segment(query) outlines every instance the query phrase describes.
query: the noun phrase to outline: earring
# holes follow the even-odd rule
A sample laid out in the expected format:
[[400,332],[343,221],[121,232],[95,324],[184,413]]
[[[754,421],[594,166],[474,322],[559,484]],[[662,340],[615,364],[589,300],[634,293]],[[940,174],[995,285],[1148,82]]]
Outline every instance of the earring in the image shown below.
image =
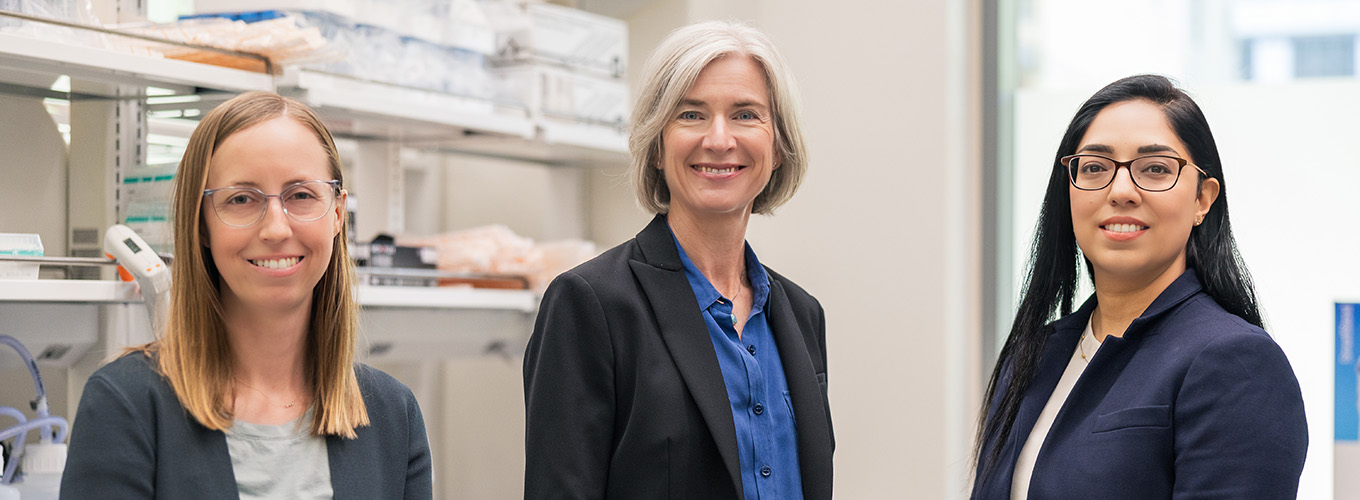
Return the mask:
[[1194,226],[1199,226],[1202,224],[1203,220],[1203,215],[1197,215],[1195,220],[1194,222]]

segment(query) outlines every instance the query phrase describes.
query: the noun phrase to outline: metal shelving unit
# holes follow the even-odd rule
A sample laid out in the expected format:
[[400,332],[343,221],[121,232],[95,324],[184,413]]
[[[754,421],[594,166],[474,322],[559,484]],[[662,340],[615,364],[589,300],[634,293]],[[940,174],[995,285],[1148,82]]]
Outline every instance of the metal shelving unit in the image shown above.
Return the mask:
[[277,82],[279,92],[296,97],[315,107],[328,120],[334,134],[366,138],[378,138],[402,141],[437,139],[470,135],[485,135],[512,138],[522,142],[534,138],[534,125],[525,109],[500,106],[488,101],[376,82],[367,81],[300,68],[287,68]]
[[372,286],[362,285],[357,287],[357,298],[360,304],[367,307],[476,309],[514,311],[525,313],[531,312],[537,307],[535,295],[527,290],[507,290],[454,287]]
[[[526,313],[532,312],[536,306],[534,293],[526,290],[509,290],[443,287],[374,286],[362,285],[356,288],[356,297],[361,306],[411,309],[432,308],[492,310]],[[107,280],[64,280],[50,279],[18,280],[0,280],[0,302],[97,304],[104,303],[140,303],[144,300],[136,283]]]
[[22,76],[51,77],[65,75],[74,80],[95,81],[103,83],[169,89],[182,94],[190,94],[203,89],[230,92],[274,89],[273,77],[267,74],[177,60],[151,57],[96,47],[71,44],[0,32],[0,76],[0,80],[12,85],[27,85],[31,80]]
[[34,280],[0,280],[0,302],[83,303],[122,303],[141,302],[142,298],[136,283],[107,280],[60,280],[36,279]]
[[[72,132],[69,174],[74,185],[68,194],[93,212],[77,214],[76,202],[70,202],[69,248],[79,248],[80,227],[105,227],[114,222],[122,169],[145,160],[146,136],[160,121],[147,118],[147,112],[181,109],[204,111],[234,93],[251,90],[269,90],[295,96],[314,106],[338,135],[363,139],[370,143],[417,147],[512,158],[547,164],[621,164],[626,161],[626,138],[620,129],[596,125],[551,123],[522,109],[462,97],[359,80],[297,68],[276,69],[270,74],[137,54],[0,32],[0,94],[67,100]],[[379,349],[369,349],[370,357],[412,354],[458,355],[457,350],[481,353],[483,346],[524,342],[538,299],[528,290],[360,286],[356,292],[365,314],[366,333]],[[92,351],[102,354],[146,335],[127,331],[146,327],[138,316],[142,300],[135,284],[108,280],[0,280],[0,304],[8,311],[22,311],[26,304],[43,304],[33,313],[48,315],[60,310],[103,311],[101,340]],[[400,184],[399,159],[381,154],[359,159],[378,164],[390,159],[386,181]],[[399,209],[400,197],[373,206]],[[51,86],[63,75],[71,81],[68,89]],[[85,253],[98,250],[97,238],[85,241]],[[413,329],[428,329],[413,341]],[[81,139],[102,136],[98,145]],[[441,341],[457,349],[435,349]],[[186,98],[180,101],[162,99],[167,95]],[[409,340],[420,349],[401,347]]]
[[335,135],[363,139],[381,139],[413,146],[557,165],[621,165],[627,162],[627,135],[621,127],[533,116],[527,109],[466,97],[357,79],[299,68],[286,68],[276,83],[278,92],[298,98],[315,107]]

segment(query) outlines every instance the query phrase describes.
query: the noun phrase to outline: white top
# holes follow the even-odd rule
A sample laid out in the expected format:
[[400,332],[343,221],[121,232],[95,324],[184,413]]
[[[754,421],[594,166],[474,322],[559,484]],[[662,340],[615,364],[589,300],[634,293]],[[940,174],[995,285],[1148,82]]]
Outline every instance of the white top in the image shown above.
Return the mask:
[[225,435],[236,481],[241,499],[333,499],[326,438],[309,435],[314,407],[296,420],[282,425],[259,425],[236,420]]
[[1012,479],[1011,500],[1027,500],[1029,487],[1037,457],[1059,411],[1069,396],[1072,389],[1101,344],[1094,336],[1089,318],[1080,341],[1059,381],[1040,414],[1032,430],[1022,448],[1016,463]]

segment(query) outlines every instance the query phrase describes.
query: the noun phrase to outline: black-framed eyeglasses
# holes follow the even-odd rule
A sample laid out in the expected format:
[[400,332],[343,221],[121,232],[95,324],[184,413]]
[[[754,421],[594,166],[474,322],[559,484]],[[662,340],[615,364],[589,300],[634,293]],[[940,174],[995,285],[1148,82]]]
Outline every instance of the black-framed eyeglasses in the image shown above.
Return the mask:
[[1118,168],[1123,167],[1129,170],[1134,185],[1140,189],[1151,192],[1162,192],[1174,188],[1185,166],[1190,165],[1202,174],[1208,176],[1201,168],[1182,158],[1169,155],[1149,155],[1122,162],[1101,155],[1091,154],[1077,154],[1063,157],[1059,160],[1062,166],[1066,168],[1073,186],[1080,190],[1093,191],[1104,189],[1112,183]]
[[290,184],[278,195],[267,195],[253,187],[233,186],[203,191],[204,200],[211,206],[214,212],[221,221],[229,226],[241,228],[252,226],[262,220],[267,210],[269,198],[278,197],[284,212],[292,219],[305,222],[317,220],[333,209],[340,192],[340,180],[312,180]]

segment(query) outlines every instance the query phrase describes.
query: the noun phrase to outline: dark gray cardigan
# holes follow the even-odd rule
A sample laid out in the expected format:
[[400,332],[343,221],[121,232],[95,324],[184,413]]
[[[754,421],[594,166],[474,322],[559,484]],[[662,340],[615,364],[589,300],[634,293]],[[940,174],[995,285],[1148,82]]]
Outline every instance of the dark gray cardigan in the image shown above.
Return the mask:
[[[187,414],[169,384],[157,373],[147,356],[133,353],[100,368],[86,383],[71,436],[68,459],[61,487],[61,499],[154,499],[235,500],[239,498],[224,432],[206,429]],[[432,499],[431,459],[421,412],[412,391],[387,374],[366,365],[356,364],[356,374],[372,425],[356,429],[357,439],[326,438],[334,499]]]

